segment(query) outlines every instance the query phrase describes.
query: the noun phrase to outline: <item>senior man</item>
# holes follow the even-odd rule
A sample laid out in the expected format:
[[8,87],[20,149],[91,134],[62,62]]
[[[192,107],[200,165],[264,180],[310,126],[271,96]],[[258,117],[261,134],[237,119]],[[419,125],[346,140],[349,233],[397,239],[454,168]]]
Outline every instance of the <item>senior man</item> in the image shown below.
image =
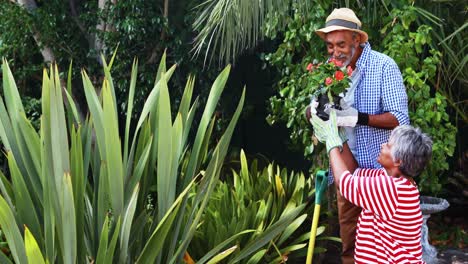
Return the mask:
[[[348,162],[351,173],[355,167],[366,168],[381,168],[381,164],[377,162],[380,146],[388,141],[391,130],[399,125],[409,124],[407,96],[400,71],[395,61],[386,55],[372,50],[368,40],[368,34],[361,30],[361,22],[352,10],[347,8],[340,8],[335,10],[327,17],[325,27],[315,31],[325,42],[330,59],[337,61],[345,66],[350,66],[353,70],[351,78],[351,86],[347,90],[341,103],[342,111],[336,111],[338,126],[344,127],[348,140],[348,145],[354,157],[350,156]],[[342,263],[353,263],[353,257],[356,225],[361,209],[345,199],[337,191],[337,199],[340,230],[340,236],[342,240]],[[311,106],[317,106],[312,102]]]
[[347,160],[352,159],[352,154],[346,146],[346,139],[339,135],[336,123],[337,117],[333,109],[327,122],[313,114],[310,120],[317,138],[325,144],[330,157],[330,162],[336,185],[343,197],[362,209],[359,217],[356,238],[354,259],[355,263],[425,263],[422,259],[421,232],[422,218],[418,188],[413,178],[419,176],[431,159],[432,151],[432,140],[417,128],[407,125],[399,126],[392,131],[388,142],[382,144],[377,161],[384,168],[376,169],[357,169],[351,174]]

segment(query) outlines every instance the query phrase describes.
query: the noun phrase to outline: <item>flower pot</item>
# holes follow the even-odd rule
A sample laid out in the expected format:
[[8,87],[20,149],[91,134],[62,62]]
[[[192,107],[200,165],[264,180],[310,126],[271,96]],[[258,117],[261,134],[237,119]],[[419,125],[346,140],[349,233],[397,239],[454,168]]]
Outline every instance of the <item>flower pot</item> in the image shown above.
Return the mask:
[[317,111],[317,116],[326,121],[327,120],[329,119],[329,115],[325,112],[325,109],[330,108],[336,109],[338,110],[342,110],[341,106],[340,105],[340,101],[342,97],[338,96],[333,96],[333,103],[330,103],[330,101],[326,93],[324,94],[320,94],[317,99],[318,103],[318,105],[316,109]]

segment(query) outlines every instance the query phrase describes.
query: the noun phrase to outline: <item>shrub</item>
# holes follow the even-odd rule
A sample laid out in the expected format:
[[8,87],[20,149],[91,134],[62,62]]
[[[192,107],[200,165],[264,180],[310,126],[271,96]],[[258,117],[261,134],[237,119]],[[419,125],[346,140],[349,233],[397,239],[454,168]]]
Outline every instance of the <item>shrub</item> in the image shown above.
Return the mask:
[[[229,250],[225,263],[280,263],[284,260],[299,261],[306,255],[308,241],[310,233],[310,223],[307,219],[307,213],[312,211],[308,201],[312,201],[315,191],[312,177],[307,177],[302,173],[289,172],[271,163],[264,168],[258,168],[257,159],[248,166],[247,160],[243,151],[241,151],[239,171],[232,170],[232,177],[218,183],[203,215],[200,227],[190,245],[188,251],[194,258],[198,259],[197,263],[205,263],[207,257],[201,258],[206,250],[218,246]],[[321,226],[318,230],[318,236],[324,231],[325,227]],[[323,248],[315,252],[323,251]]]
[[[129,90],[129,102],[124,130],[123,143],[119,132],[118,113],[114,88],[114,82],[110,73],[115,55],[108,64],[103,60],[105,76],[101,95],[97,94],[86,72],[82,70],[82,79],[90,114],[84,121],[80,119],[74,103],[69,94],[71,81],[70,70],[67,91],[62,90],[57,67],[44,71],[42,87],[42,115],[38,133],[26,117],[13,76],[5,60],[2,67],[4,96],[0,101],[0,136],[6,153],[11,181],[0,172],[0,225],[11,252],[11,258],[17,263],[91,263],[177,263],[181,261],[185,251],[199,223],[201,214],[204,210],[219,177],[221,167],[236,123],[242,109],[244,98],[243,94],[232,120],[209,157],[205,156],[211,133],[209,124],[228,77],[230,66],[220,73],[213,85],[192,144],[187,138],[197,106],[198,99],[191,105],[194,80],[189,77],[176,118],[172,117],[167,83],[175,69],[175,65],[167,71],[164,56],[160,64],[154,88],[147,99],[134,129],[130,130],[134,93],[136,88],[137,62],[133,65]],[[182,209],[189,199],[187,195],[195,186],[199,189],[189,198],[193,209],[188,211]],[[6,255],[0,250],[0,261],[12,263]],[[63,96],[67,96],[68,104],[64,107]],[[148,197],[154,197],[154,202],[148,203]],[[198,174],[202,167],[204,172],[203,177]]]

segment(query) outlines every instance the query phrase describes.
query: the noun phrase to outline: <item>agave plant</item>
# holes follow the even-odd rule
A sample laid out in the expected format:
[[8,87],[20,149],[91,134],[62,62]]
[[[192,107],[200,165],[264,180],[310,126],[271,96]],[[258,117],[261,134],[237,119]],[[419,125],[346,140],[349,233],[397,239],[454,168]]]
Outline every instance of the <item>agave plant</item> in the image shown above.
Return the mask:
[[[5,59],[2,64],[4,97],[0,99],[0,135],[8,162],[8,177],[0,172],[0,226],[12,255],[8,257],[0,250],[0,263],[58,263],[180,263],[187,247],[194,234],[206,205],[219,177],[221,167],[236,123],[239,117],[244,101],[244,92],[232,120],[208,158],[206,150],[211,136],[213,112],[227,80],[230,66],[223,70],[213,84],[193,142],[189,142],[188,137],[198,104],[196,99],[191,105],[194,79],[189,77],[176,117],[172,116],[167,83],[176,67],[166,70],[165,55],[161,60],[154,86],[146,101],[135,128],[131,130],[132,103],[136,87],[138,62],[134,61],[130,81],[127,115],[122,143],[120,134],[113,80],[110,74],[115,54],[108,63],[103,59],[105,77],[101,89],[102,93],[98,95],[86,72],[82,71],[83,85],[90,113],[85,120],[81,120],[71,97],[71,71],[69,71],[67,90],[62,89],[57,66],[52,66],[49,71],[44,70],[42,88],[42,113],[40,129],[36,131],[26,117],[13,76]],[[180,210],[189,201],[192,210]],[[67,98],[68,103],[64,104],[63,98]]]
[[[209,249],[221,246],[226,249],[225,256],[225,263],[280,263],[288,259],[295,263],[303,261],[307,249],[306,245],[310,234],[310,224],[307,220],[308,212],[312,212],[309,202],[315,193],[313,180],[302,173],[289,172],[271,163],[263,168],[258,168],[258,163],[255,159],[249,167],[244,151],[240,153],[240,171],[232,170],[232,177],[219,182],[209,202],[200,227],[197,232],[188,249],[188,253],[200,263],[207,263],[209,255],[204,253]],[[317,234],[321,235],[325,229],[325,226],[319,226]],[[326,249],[317,247],[316,252],[322,252]],[[319,239],[337,239],[322,236]]]

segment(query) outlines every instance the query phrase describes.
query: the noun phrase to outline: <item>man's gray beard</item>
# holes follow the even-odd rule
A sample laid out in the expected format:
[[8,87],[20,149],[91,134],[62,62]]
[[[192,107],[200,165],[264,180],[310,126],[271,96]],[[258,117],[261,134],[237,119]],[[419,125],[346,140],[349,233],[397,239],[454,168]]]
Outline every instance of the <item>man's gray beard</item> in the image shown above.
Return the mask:
[[343,63],[344,67],[350,66],[349,65],[351,62],[355,54],[355,51],[356,49],[353,45],[351,48],[351,54],[349,58]]

